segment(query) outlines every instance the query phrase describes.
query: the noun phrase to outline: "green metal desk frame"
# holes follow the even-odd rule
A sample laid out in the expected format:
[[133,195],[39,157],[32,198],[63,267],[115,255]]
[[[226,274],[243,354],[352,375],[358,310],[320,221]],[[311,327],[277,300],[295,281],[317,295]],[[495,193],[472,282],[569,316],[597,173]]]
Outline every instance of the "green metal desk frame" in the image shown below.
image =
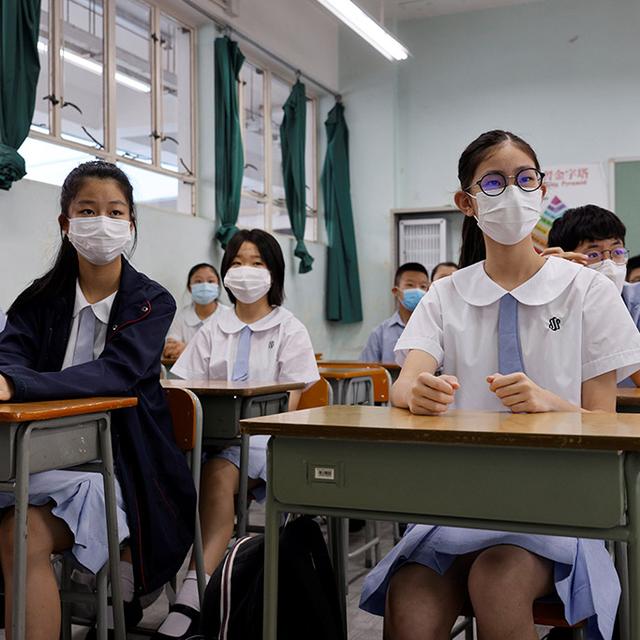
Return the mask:
[[[263,640],[277,640],[278,535],[281,514],[285,512],[323,514],[340,519],[348,517],[421,523],[612,540],[625,543],[627,551],[626,565],[620,568],[623,583],[628,582],[622,604],[623,638],[640,639],[640,453],[628,452],[528,447],[385,442],[284,436],[271,436],[268,452],[268,475],[265,532],[265,572]],[[342,545],[335,545],[333,562],[337,572],[343,566]],[[340,528],[339,520],[332,526]]]

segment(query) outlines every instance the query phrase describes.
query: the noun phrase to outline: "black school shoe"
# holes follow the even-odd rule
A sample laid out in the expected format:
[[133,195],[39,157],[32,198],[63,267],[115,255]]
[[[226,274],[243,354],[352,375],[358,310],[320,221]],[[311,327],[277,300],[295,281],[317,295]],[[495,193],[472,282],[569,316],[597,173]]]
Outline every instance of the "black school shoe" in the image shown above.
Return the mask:
[[176,603],[169,607],[169,613],[175,612],[183,614],[191,620],[188,629],[180,636],[171,636],[157,631],[151,636],[151,640],[186,640],[194,636],[199,635],[200,612],[186,605]]

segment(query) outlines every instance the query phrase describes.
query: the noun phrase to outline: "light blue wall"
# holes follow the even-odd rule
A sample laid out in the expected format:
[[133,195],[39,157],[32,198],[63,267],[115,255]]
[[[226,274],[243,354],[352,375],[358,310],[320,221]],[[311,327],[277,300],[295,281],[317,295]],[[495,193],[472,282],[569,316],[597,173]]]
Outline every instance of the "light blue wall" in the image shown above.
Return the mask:
[[392,277],[391,208],[438,208],[451,206],[457,183],[457,162],[462,149],[481,132],[494,128],[511,129],[533,144],[543,165],[580,162],[607,162],[611,157],[640,156],[640,42],[638,35],[640,4],[637,0],[545,0],[526,4],[400,23],[396,32],[412,54],[407,61],[391,65],[346,29],[340,32],[340,78],[352,134],[352,188],[364,289],[365,322],[358,338],[390,312],[390,302],[383,294]]

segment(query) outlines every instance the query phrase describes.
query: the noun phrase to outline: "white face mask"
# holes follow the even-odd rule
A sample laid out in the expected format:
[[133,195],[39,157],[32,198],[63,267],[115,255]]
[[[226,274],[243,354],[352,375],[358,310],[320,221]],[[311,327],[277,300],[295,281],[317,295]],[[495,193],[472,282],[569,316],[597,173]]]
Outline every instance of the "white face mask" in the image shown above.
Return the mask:
[[626,274],[626,265],[620,265],[615,263],[609,259],[588,266],[591,268],[595,269],[611,280],[616,286],[619,293],[621,293],[625,282]]
[[481,192],[472,197],[476,198],[478,211],[477,217],[478,225],[483,232],[498,243],[505,245],[514,245],[530,235],[539,219],[542,197],[541,190],[526,192],[514,185],[509,185],[500,196],[488,196]]
[[271,287],[271,275],[269,269],[247,266],[229,268],[224,279],[224,284],[239,301],[248,304],[255,302],[267,294]]
[[103,265],[111,263],[123,253],[131,241],[131,234],[130,221],[110,218],[105,216],[97,216],[86,218],[69,218],[68,236],[69,240],[79,253],[91,263],[95,265]]

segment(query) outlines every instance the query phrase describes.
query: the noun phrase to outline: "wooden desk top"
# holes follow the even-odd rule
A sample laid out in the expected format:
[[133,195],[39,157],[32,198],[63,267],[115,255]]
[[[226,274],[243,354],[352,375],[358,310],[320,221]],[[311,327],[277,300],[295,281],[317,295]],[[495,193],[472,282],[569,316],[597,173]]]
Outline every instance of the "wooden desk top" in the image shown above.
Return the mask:
[[139,401],[134,397],[89,397],[91,398],[48,401],[17,403],[0,403],[0,423],[36,421],[107,411],[136,406]]
[[319,366],[319,372],[322,378],[337,380],[357,378],[365,377],[369,375],[373,368],[371,367],[355,367],[351,368],[343,367],[329,367]]
[[321,360],[317,362],[318,367],[322,368],[345,367],[356,367],[354,368],[362,367],[366,368],[381,367],[391,371],[398,371],[401,369],[400,365],[393,363],[362,362],[358,361],[329,360],[324,361]]
[[640,414],[599,414],[563,413],[523,414],[453,411],[443,416],[416,416],[403,409],[383,407],[335,405],[262,417],[241,420],[242,433],[281,435],[297,437],[318,437],[356,440],[516,446],[583,449],[640,451]]
[[617,391],[617,402],[618,406],[640,406],[640,388],[619,388]]
[[280,393],[302,389],[306,386],[303,382],[274,383],[265,382],[261,383],[241,382],[231,382],[224,380],[197,380],[167,379],[160,381],[163,388],[167,389],[172,388],[187,388],[199,395],[220,396],[226,396],[233,395],[245,397],[249,397],[274,393]]

